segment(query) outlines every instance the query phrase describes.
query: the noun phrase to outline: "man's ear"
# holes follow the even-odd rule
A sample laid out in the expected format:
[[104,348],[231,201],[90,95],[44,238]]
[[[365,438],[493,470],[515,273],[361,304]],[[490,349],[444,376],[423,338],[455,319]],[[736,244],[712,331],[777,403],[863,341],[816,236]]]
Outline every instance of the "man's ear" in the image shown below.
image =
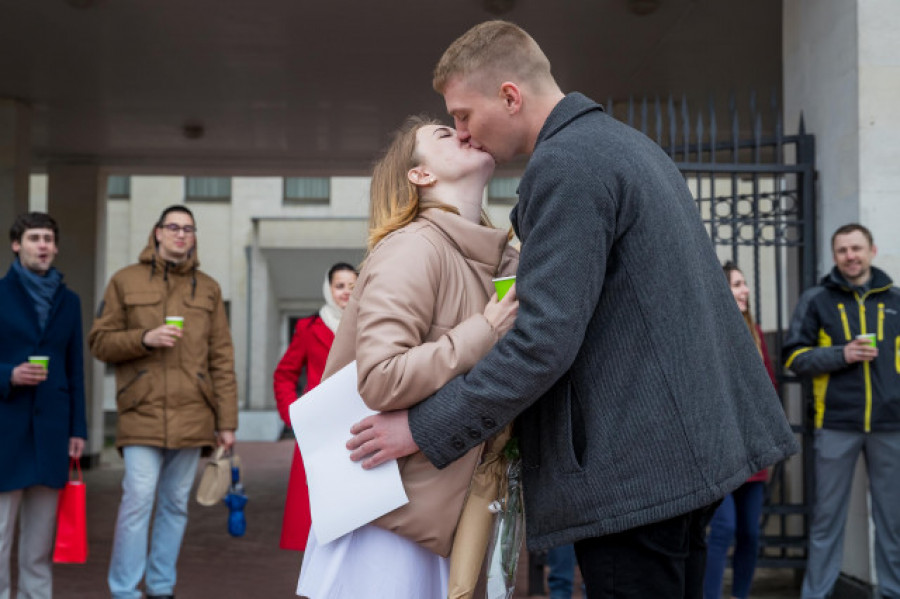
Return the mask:
[[21,248],[21,245],[19,241],[12,241],[11,245],[12,251],[14,254],[18,255],[19,252]]
[[520,87],[513,82],[507,81],[500,85],[499,95],[506,109],[509,114],[516,114],[522,109],[522,95]]
[[408,180],[415,185],[420,186],[426,186],[434,184],[436,180],[435,176],[429,172],[422,166],[418,166],[409,170],[407,174]]

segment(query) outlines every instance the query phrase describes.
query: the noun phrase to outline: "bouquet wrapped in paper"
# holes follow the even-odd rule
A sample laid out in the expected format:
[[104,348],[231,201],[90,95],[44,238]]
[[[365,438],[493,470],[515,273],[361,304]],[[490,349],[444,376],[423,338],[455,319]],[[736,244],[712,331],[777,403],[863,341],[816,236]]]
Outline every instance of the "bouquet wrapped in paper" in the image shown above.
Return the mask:
[[[511,463],[518,464],[518,452],[511,436],[510,425],[487,443],[481,462],[475,470],[456,532],[450,560],[448,599],[473,599],[478,591],[479,598],[483,598],[484,583],[489,570],[491,551],[497,544],[495,538],[497,534],[508,534],[510,530],[508,517],[512,514],[501,507],[514,504],[521,523],[521,497],[519,493],[518,465],[514,467],[514,494],[517,498],[509,502],[509,477]],[[490,597],[510,597],[515,574],[515,563],[511,563],[513,573],[509,579],[509,593]],[[519,541],[515,542],[517,548],[521,546],[521,525],[518,525]],[[501,520],[506,520],[501,533],[498,524]]]
[[517,567],[524,534],[524,522],[521,480],[521,463],[516,438],[511,438],[504,450],[506,469],[505,484],[498,499],[489,507],[496,513],[493,532],[488,548],[487,557],[487,599],[511,599],[514,591]]

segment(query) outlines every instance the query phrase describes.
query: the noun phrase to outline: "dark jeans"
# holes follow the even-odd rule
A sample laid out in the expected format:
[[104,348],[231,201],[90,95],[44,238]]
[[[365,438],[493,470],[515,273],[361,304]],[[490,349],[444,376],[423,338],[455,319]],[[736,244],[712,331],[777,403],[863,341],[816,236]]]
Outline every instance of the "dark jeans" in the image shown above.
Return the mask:
[[[576,559],[573,545],[569,544],[550,549],[546,556],[545,563],[548,567],[547,583],[549,588],[549,599],[572,599],[573,594]],[[582,585],[582,596],[586,597],[583,583]]]
[[731,596],[741,599],[748,597],[755,569],[759,547],[760,519],[763,504],[765,483],[760,480],[746,483],[725,498],[713,516],[710,525],[707,561],[704,588],[704,599],[720,599],[722,595],[722,581],[727,562],[728,549],[734,540],[735,546],[732,562],[733,580]]
[[705,564],[706,542],[706,527],[719,501],[712,505],[663,521],[609,535],[580,540],[575,543],[575,550],[589,599],[701,599]]

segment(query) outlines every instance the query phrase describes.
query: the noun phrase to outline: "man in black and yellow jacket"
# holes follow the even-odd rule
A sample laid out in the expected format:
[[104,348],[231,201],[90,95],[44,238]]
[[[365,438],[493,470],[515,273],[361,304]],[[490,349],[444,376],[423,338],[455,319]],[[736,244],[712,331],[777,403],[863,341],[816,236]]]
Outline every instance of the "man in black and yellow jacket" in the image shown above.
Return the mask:
[[861,451],[865,453],[876,533],[875,545],[877,574],[882,597],[900,598],[900,512],[895,505],[900,493],[900,292],[886,273],[870,265],[877,252],[870,230],[856,223],[841,226],[831,238],[835,266],[817,287],[805,291],[797,305],[784,349],[785,365],[796,373],[813,377],[815,404],[815,452],[816,486],[806,574],[802,591],[802,599],[823,599],[830,593],[840,572],[844,529],[854,470]]

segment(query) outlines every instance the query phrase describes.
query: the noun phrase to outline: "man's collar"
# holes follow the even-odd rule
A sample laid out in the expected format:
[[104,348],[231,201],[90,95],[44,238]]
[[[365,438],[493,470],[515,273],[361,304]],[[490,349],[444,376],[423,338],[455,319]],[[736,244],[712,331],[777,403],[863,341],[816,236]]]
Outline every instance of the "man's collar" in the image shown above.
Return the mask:
[[874,266],[870,267],[870,275],[867,281],[862,285],[856,286],[847,281],[837,267],[833,266],[832,270],[821,280],[823,284],[828,282],[837,287],[856,290],[860,294],[866,293],[874,289],[881,289],[893,286],[893,281],[887,273]]
[[540,131],[537,138],[536,145],[540,144],[540,142],[550,137],[570,122],[585,113],[595,110],[603,111],[603,107],[584,95],[578,92],[571,92],[563,97],[556,105],[551,112]]

